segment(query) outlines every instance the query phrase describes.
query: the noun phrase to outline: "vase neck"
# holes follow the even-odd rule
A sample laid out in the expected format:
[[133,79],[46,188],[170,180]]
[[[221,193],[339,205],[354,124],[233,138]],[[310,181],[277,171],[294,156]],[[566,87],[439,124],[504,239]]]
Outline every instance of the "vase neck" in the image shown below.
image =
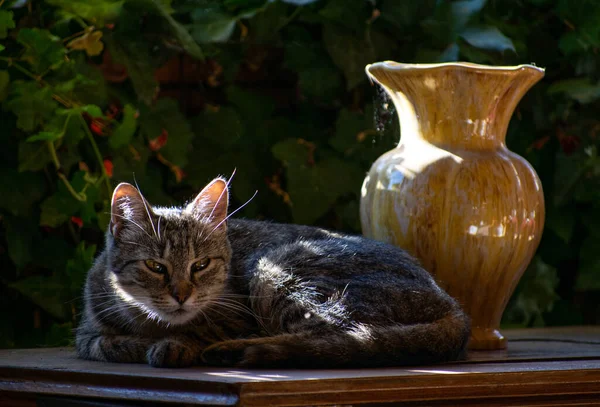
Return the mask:
[[526,92],[543,76],[543,69],[527,66],[522,66],[511,68],[497,68],[468,64],[410,65],[390,63],[378,63],[367,67],[368,75],[382,86],[391,98],[399,114],[402,142],[406,143],[413,139],[420,139],[443,148],[467,150],[491,150],[504,147],[507,128],[511,117],[518,103]]

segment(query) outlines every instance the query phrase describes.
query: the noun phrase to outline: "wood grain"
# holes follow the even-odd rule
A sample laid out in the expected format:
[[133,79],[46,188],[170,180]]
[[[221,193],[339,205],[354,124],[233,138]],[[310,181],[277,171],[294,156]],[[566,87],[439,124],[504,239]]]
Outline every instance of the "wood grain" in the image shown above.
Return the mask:
[[445,365],[383,369],[347,370],[245,370],[216,368],[158,369],[143,365],[113,364],[78,360],[69,348],[14,350],[0,350],[0,406],[29,406],[37,396],[66,397],[120,403],[162,403],[174,405],[249,406],[321,406],[344,405],[398,406],[503,405],[534,406],[578,405],[600,405],[600,327],[506,331],[511,341],[507,350],[499,352],[471,352],[467,361]]

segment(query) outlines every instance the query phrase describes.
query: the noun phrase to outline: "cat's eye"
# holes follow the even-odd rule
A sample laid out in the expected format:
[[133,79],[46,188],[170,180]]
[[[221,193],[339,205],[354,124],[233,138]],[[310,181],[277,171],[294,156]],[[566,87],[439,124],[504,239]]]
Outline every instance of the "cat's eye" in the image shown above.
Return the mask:
[[149,259],[144,262],[147,268],[151,271],[161,274],[165,274],[168,272],[167,271],[166,267],[162,264],[150,259]]
[[192,264],[191,271],[194,272],[198,272],[203,270],[207,268],[210,263],[210,259],[208,258],[201,260],[196,262]]

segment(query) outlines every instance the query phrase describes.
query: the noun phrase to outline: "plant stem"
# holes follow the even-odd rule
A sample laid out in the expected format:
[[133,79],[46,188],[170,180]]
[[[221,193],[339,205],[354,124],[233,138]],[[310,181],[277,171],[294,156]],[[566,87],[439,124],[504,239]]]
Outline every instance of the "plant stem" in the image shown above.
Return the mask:
[[0,60],[5,61],[8,63],[9,67],[12,66],[23,73],[27,76],[36,81],[41,83],[46,84],[42,77],[42,76],[34,74],[14,61],[14,58],[8,57],[0,57]]
[[60,162],[56,153],[56,149],[55,149],[53,141],[47,141],[47,146],[50,153],[50,155],[57,171],[58,170],[62,167],[61,166]]
[[86,196],[82,196],[81,194],[74,190],[74,189],[65,175],[59,172],[57,172],[57,176],[62,180],[64,184],[67,189],[75,199],[81,202],[86,202],[87,200]]
[[72,186],[66,176],[60,172],[61,165],[57,155],[55,147],[53,141],[47,141],[47,146],[54,165],[57,171],[57,175],[62,181],[67,189],[73,197],[77,200],[81,202],[85,202],[87,200],[86,196],[82,194],[77,192]]
[[75,16],[74,19],[75,21],[81,25],[84,29],[88,27],[88,23],[87,25],[84,20],[79,17]]
[[302,6],[298,6],[280,25],[276,28],[275,32],[277,32],[284,28],[284,27],[292,22],[302,10]]
[[109,177],[106,171],[103,160],[102,156],[91,132],[83,116],[79,115],[79,117],[81,124],[85,131],[91,144],[97,159],[100,166],[107,189],[108,197],[110,197],[112,193],[112,189],[109,181]]

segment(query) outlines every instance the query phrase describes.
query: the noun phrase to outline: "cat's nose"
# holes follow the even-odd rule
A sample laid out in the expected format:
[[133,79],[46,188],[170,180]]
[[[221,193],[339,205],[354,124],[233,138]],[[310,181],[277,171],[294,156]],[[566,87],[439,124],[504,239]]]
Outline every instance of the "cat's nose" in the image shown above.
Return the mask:
[[181,305],[190,297],[192,289],[189,285],[180,284],[182,285],[177,285],[173,286],[171,292],[171,296]]
[[189,294],[185,294],[180,293],[176,294],[172,294],[173,298],[181,305],[188,299],[190,295]]

